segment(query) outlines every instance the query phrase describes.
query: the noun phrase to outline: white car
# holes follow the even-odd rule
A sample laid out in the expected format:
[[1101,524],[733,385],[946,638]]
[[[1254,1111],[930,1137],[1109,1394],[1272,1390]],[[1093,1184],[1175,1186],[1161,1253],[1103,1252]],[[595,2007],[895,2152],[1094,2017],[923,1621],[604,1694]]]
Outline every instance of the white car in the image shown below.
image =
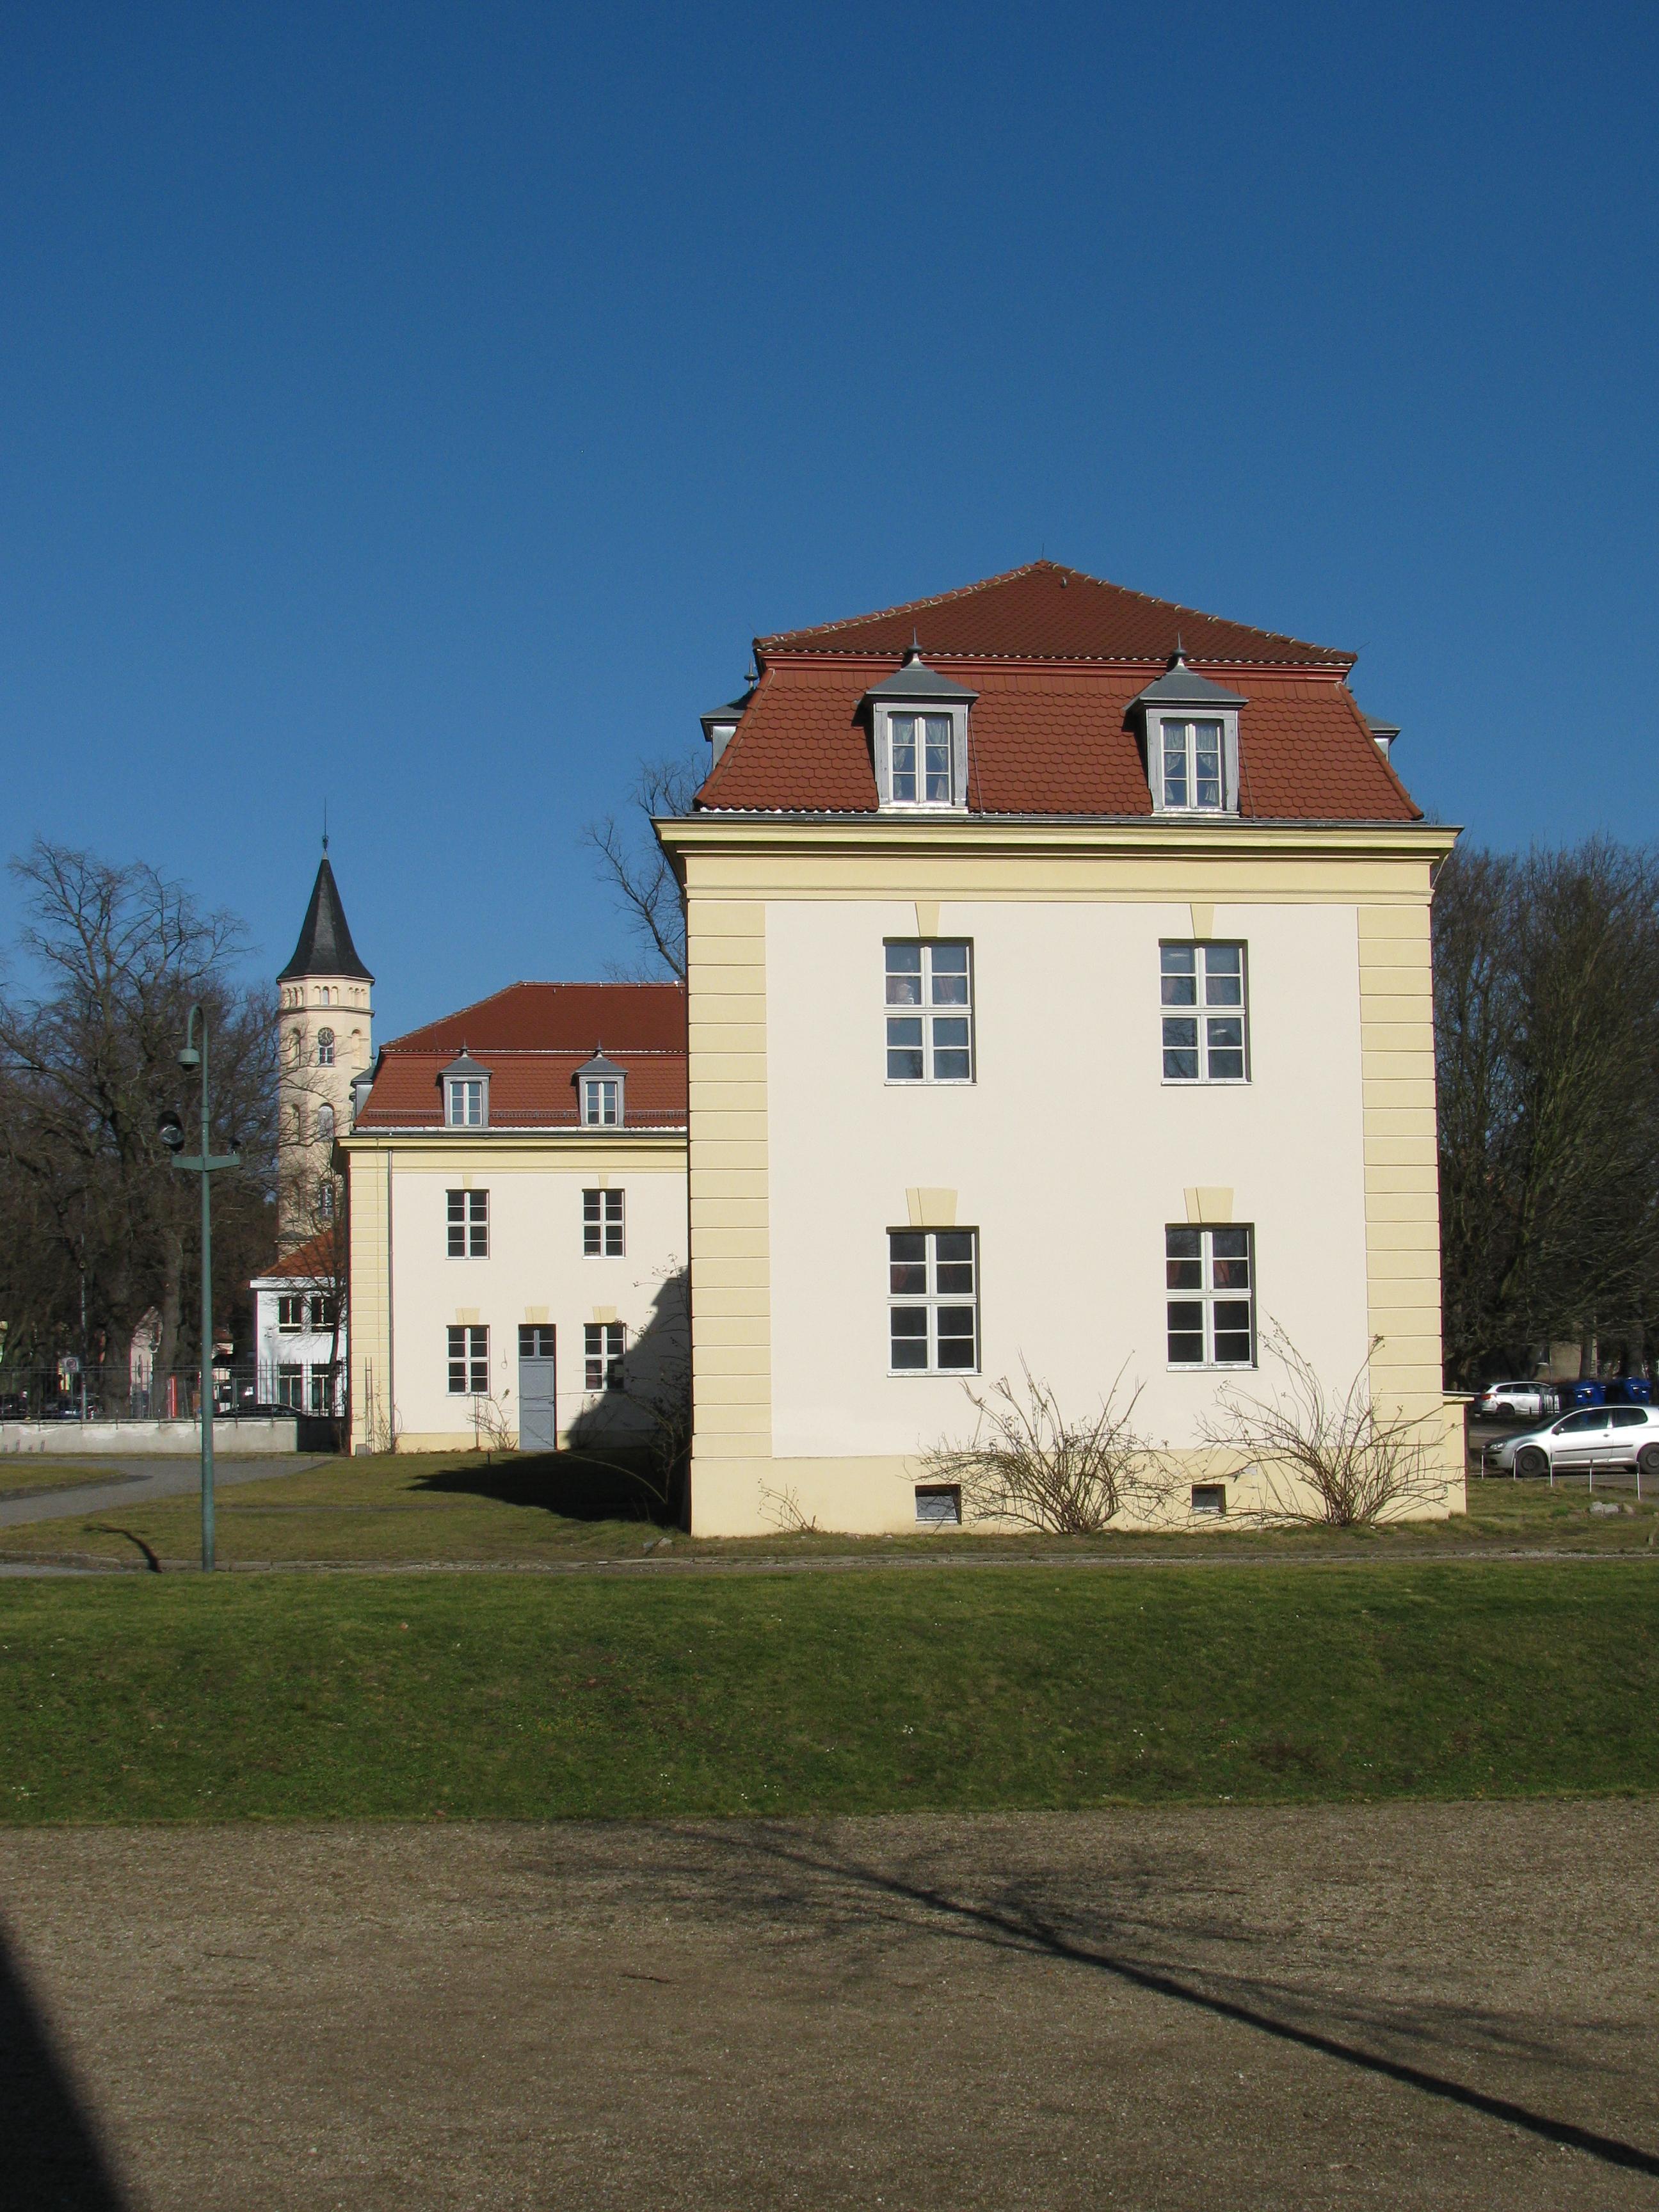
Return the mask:
[[1491,1385],[1476,1398],[1472,1412],[1477,1419],[1517,1419],[1539,1421],[1559,1410],[1559,1394],[1553,1385],[1534,1382],[1508,1382]]
[[1640,1474],[1659,1481],[1659,1407],[1614,1405],[1575,1409],[1546,1424],[1486,1448],[1482,1461],[1486,1468],[1528,1478],[1608,1468],[1638,1468]]

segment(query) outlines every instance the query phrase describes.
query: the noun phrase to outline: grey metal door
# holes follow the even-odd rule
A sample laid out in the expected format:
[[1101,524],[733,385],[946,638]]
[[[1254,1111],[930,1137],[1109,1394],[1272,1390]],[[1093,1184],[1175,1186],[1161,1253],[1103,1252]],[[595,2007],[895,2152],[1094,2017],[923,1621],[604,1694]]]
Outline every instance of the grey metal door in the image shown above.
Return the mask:
[[550,1325],[521,1325],[519,1333],[519,1436],[520,1450],[527,1452],[550,1451],[556,1449],[556,1331]]

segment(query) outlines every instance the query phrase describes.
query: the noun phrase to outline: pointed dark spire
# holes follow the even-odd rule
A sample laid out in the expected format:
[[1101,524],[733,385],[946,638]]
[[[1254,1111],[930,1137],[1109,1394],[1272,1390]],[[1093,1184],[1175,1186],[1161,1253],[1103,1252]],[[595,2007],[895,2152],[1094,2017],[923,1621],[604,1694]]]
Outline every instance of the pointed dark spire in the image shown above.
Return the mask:
[[325,848],[295,951],[276,980],[284,981],[313,975],[355,976],[372,983],[374,979],[356,951],[329,860]]

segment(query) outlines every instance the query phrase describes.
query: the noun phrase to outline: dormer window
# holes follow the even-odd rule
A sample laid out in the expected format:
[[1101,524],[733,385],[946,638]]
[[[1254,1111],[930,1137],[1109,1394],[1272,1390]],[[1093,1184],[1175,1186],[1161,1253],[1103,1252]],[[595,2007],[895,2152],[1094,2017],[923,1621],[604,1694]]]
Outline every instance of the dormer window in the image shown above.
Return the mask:
[[879,805],[883,811],[963,811],[966,805],[969,710],[978,695],[927,666],[914,644],[897,672],[865,695],[872,718],[872,732]]
[[470,1055],[464,1047],[461,1055],[443,1072],[445,1124],[451,1128],[483,1128],[489,1125],[489,1071]]
[[1147,775],[1156,813],[1237,814],[1239,805],[1238,714],[1248,701],[1190,668],[1183,652],[1177,649],[1164,675],[1146,689],[1131,705],[1144,716]]
[[580,1123],[583,1127],[602,1128],[621,1127],[624,1121],[625,1071],[605,1056],[600,1046],[592,1059],[577,1072]]

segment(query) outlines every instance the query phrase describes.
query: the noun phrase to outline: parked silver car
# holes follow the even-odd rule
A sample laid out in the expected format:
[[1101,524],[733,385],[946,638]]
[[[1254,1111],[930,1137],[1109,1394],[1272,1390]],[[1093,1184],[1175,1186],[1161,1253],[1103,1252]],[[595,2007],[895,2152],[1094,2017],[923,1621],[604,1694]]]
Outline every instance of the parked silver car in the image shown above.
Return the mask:
[[1486,1447],[1482,1462],[1487,1471],[1510,1473],[1526,1478],[1613,1468],[1638,1468],[1640,1474],[1659,1482],[1659,1407],[1617,1405],[1575,1409],[1551,1421]]
[[1559,1411],[1560,1403],[1559,1393],[1553,1384],[1534,1381],[1498,1382],[1488,1386],[1475,1401],[1472,1410],[1476,1419],[1520,1419],[1537,1422]]

